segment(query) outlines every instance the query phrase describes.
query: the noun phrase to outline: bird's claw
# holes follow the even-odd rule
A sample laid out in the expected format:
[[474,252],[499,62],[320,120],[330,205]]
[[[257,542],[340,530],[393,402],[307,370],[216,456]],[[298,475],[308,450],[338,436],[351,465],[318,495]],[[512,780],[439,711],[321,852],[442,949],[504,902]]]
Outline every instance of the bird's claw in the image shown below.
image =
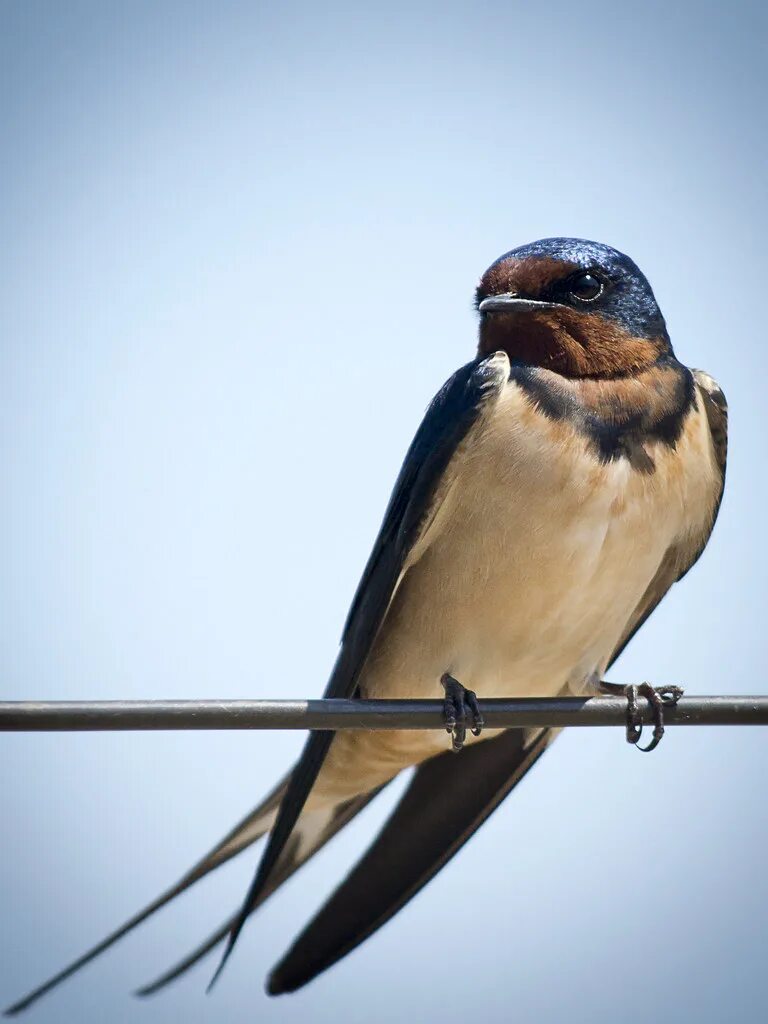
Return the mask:
[[456,752],[461,750],[465,742],[468,722],[473,735],[479,736],[484,725],[484,721],[475,692],[467,689],[459,682],[446,672],[440,679],[445,691],[444,708],[444,718],[446,731],[452,735],[452,749]]
[[[682,688],[673,685],[657,687],[645,682],[638,685],[632,684],[625,687],[624,692],[627,699],[626,740],[643,752],[650,752],[658,745],[664,734],[664,706],[674,706],[683,694]],[[652,739],[645,747],[638,746],[643,730],[642,718],[638,704],[639,696],[645,697],[649,702],[653,715],[654,725]]]

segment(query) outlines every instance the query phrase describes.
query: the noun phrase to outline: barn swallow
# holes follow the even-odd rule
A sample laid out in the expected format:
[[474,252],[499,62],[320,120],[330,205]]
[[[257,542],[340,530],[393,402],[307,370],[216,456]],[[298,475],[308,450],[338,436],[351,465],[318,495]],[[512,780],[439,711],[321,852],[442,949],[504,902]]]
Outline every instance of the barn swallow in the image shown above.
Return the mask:
[[[227,941],[222,966],[249,915],[405,768],[416,766],[411,783],[374,843],[297,939],[267,979],[270,995],[296,990],[368,938],[422,888],[468,839],[538,759],[556,735],[554,730],[482,730],[481,698],[595,693],[608,669],[669,589],[696,562],[711,534],[724,487],[728,408],[713,378],[676,360],[662,314],[645,277],[631,260],[609,246],[579,239],[551,238],[516,248],[496,260],[482,277],[476,295],[480,341],[475,358],[450,377],[432,402],[407,454],[349,614],[325,698],[443,698],[453,746],[464,750],[456,757],[437,731],[311,732],[302,754],[289,776],[180,881],[111,935],[6,1012],[22,1010],[189,886],[269,832],[257,874],[242,908],[199,948],[143,990],[148,995],[179,976],[222,940]],[[664,697],[646,687],[659,709]]]

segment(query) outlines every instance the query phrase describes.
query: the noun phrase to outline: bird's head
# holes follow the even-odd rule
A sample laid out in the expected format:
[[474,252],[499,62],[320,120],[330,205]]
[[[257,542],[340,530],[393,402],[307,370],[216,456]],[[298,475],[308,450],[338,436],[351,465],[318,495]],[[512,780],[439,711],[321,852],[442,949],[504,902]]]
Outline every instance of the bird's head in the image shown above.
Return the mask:
[[607,245],[580,239],[548,238],[514,249],[496,260],[483,275],[475,297],[480,316],[479,354],[485,355],[502,349],[514,361],[542,367],[568,377],[608,378],[628,375],[648,367],[672,351],[665,323],[647,279],[630,259]]

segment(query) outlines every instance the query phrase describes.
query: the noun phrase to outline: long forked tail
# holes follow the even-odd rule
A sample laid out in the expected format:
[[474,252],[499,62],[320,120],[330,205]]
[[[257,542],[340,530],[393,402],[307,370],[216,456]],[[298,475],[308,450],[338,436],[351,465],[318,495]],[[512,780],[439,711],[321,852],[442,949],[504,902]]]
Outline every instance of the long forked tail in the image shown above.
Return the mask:
[[[212,871],[231,859],[263,836],[271,828],[288,780],[283,780],[255,810],[245,818],[175,884],[101,941],[31,992],[3,1011],[6,1016],[18,1014],[86,965],[165,905]],[[335,807],[305,813],[288,848],[284,852],[260,904],[317,851],[376,795],[377,790]],[[224,929],[142,993],[148,994],[175,978],[195,963],[228,932]]]
[[[267,990],[272,995],[301,987],[371,935],[424,886],[457,851],[526,774],[559,732],[552,729],[528,731],[513,729],[478,744],[471,744],[458,758],[451,750],[430,759],[416,769],[410,784],[372,846],[298,938],[270,977]],[[305,811],[253,908],[258,907],[286,878],[382,790],[378,789],[315,815],[310,831],[311,814]],[[191,968],[228,937],[240,914],[233,915],[196,950],[136,994],[143,996],[153,994]]]

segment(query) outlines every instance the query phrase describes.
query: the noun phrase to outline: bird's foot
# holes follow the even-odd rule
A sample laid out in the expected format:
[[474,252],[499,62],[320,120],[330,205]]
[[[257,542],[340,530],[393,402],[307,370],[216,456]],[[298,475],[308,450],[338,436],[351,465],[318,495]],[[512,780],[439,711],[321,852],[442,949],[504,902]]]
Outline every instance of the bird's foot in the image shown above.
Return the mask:
[[445,690],[444,709],[444,718],[446,730],[452,737],[452,749],[456,752],[461,750],[465,742],[468,720],[473,735],[479,736],[484,725],[484,721],[475,692],[467,689],[459,682],[446,672],[441,679],[441,683]]
[[[602,682],[599,686],[603,692],[625,695],[627,702],[626,735],[627,742],[638,747],[643,752],[650,752],[658,745],[664,734],[664,708],[675,705],[683,694],[683,689],[674,685],[655,687],[648,682],[623,686]],[[647,699],[652,709],[654,725],[652,739],[645,748],[638,745],[644,728],[637,698],[642,696]]]

